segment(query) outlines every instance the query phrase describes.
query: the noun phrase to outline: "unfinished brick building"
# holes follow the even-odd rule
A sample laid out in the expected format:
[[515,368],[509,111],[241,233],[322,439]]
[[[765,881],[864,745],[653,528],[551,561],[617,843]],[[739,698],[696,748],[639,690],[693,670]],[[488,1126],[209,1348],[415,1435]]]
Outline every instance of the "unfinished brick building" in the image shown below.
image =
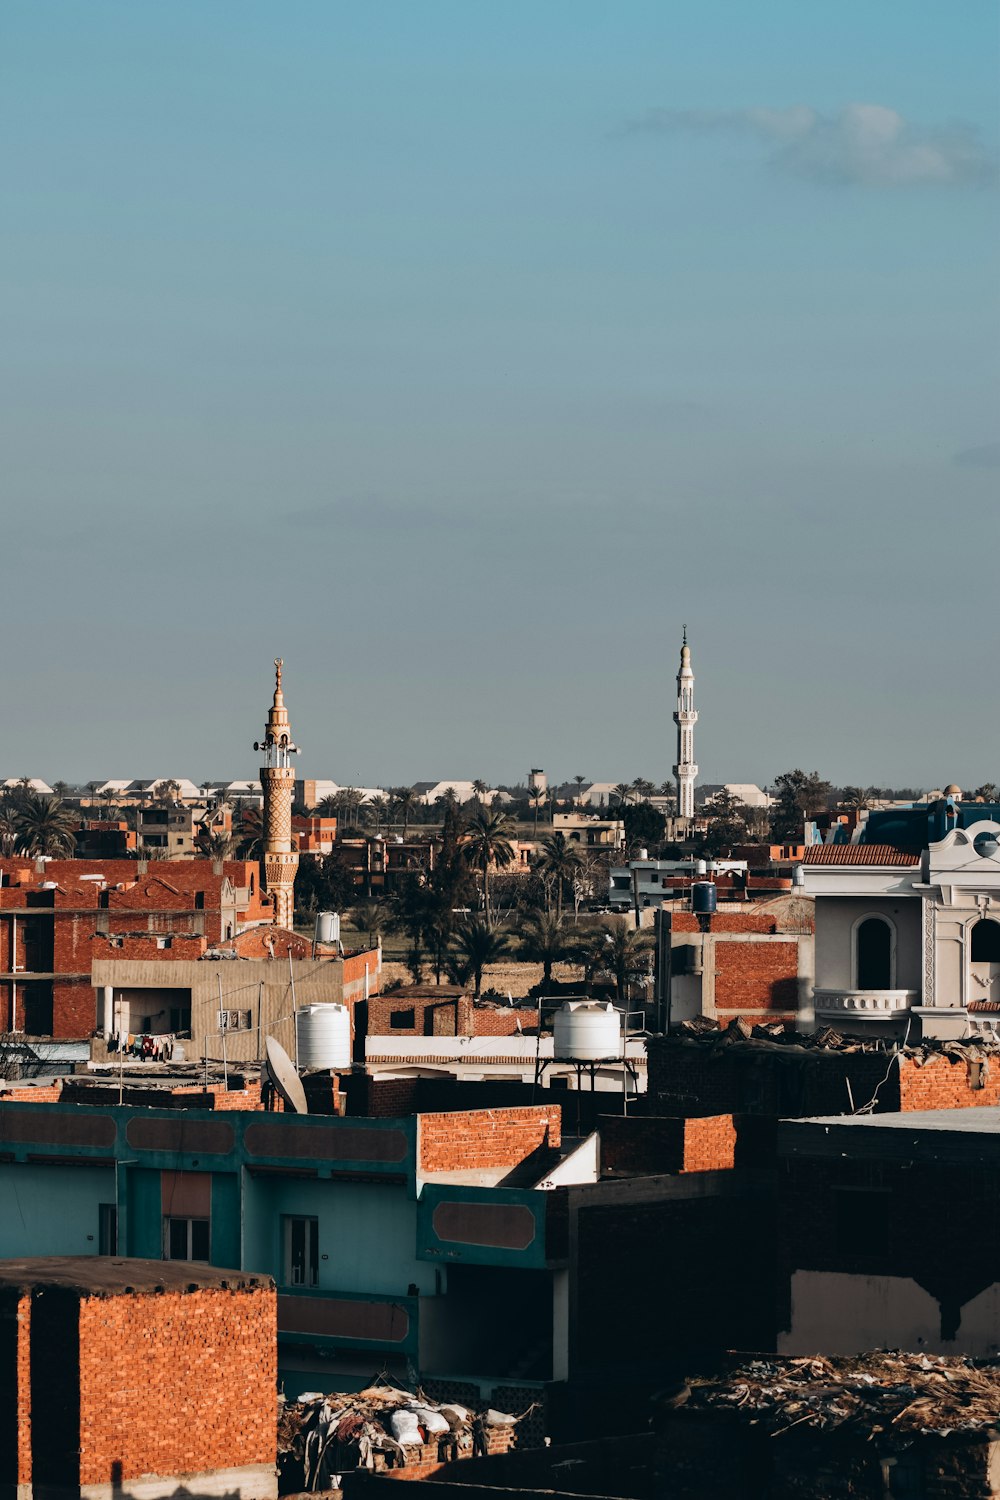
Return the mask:
[[181,860],[148,864],[126,860],[45,860],[0,858],[0,1027],[33,1036],[86,1037],[97,1024],[90,966],[96,957],[127,956],[167,961],[199,957],[210,946],[234,937],[243,927],[272,922],[270,899],[260,891],[259,865],[251,861]]
[[682,910],[663,910],[657,913],[658,945],[657,999],[661,1016],[672,1023],[703,1016],[725,1023],[739,1017],[751,1022],[780,1021],[790,1026],[809,1016],[814,968],[814,927],[812,902],[787,895],[749,909],[698,914]]
[[191,1264],[88,1256],[0,1262],[0,1493],[53,1500],[139,1495],[148,1500],[182,1493],[233,1500],[266,1500],[276,1494],[276,1301],[270,1277]]

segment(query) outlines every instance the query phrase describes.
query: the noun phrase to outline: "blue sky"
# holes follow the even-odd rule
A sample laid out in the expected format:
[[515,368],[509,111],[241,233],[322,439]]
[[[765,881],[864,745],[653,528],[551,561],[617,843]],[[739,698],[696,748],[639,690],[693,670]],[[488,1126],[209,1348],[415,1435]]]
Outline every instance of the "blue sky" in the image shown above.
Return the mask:
[[992,574],[1000,465],[997,286],[998,13],[992,1],[592,3],[344,3],[8,2],[0,11],[0,140],[5,210],[1,250],[4,651],[0,773],[64,776],[251,774],[274,654],[282,654],[304,774],[391,784],[446,774],[514,781],[539,764],[556,776],[667,778],[674,755],[670,716],[681,621],[688,621],[698,676],[698,756],[705,780],[766,780],[796,764],[843,782],[920,783],[1000,779]]

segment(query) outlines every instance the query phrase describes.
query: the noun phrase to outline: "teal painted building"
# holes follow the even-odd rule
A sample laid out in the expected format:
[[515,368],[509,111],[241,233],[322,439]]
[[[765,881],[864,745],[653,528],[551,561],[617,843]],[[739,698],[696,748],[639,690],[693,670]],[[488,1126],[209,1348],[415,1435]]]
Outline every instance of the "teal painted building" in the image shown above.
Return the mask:
[[279,1286],[279,1367],[288,1395],[310,1388],[351,1389],[382,1369],[399,1378],[471,1379],[523,1386],[565,1378],[567,1354],[567,1249],[564,1193],[527,1187],[475,1186],[418,1170],[420,1119],[351,1119],[242,1112],[0,1102],[0,1257],[101,1254],[192,1260],[270,1274]]

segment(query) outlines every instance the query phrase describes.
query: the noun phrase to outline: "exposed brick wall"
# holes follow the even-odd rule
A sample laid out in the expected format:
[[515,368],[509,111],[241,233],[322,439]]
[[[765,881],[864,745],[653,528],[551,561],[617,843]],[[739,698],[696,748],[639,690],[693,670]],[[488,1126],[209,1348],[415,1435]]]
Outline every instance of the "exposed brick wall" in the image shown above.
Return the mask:
[[80,1302],[80,1368],[81,1484],[107,1483],[116,1462],[125,1481],[150,1473],[166,1475],[195,1473],[245,1464],[274,1464],[276,1441],[277,1334],[274,1292],[264,1289],[231,1291],[208,1289],[182,1294],[166,1292],[156,1296],[88,1297]]
[[798,1001],[798,944],[794,941],[767,943],[720,942],[714,945],[715,975],[715,1003],[718,1010],[756,1008],[784,1010],[794,1014]]
[[684,1150],[683,1171],[694,1172],[733,1168],[736,1148],[736,1128],[731,1114],[711,1117],[695,1118],[684,1121]]
[[[953,1059],[943,1055],[931,1057],[921,1065],[912,1059],[902,1057],[898,1064],[898,1075],[890,1078],[887,1090],[880,1090],[879,1103],[885,1108],[897,1107],[902,1111],[975,1107],[979,1106],[994,1107],[1000,1104],[1000,1055],[988,1056],[978,1068],[960,1058]],[[983,1080],[983,1087],[972,1088],[972,1082],[977,1073]],[[898,1105],[893,1100],[893,1094],[898,1098]],[[888,1102],[883,1098],[888,1093]]]
[[501,1009],[480,1008],[473,1011],[473,1035],[514,1036],[520,1031],[535,1031],[539,1025],[539,1011],[530,1009],[511,1008]]
[[[97,1022],[95,997],[88,978],[94,956],[171,960],[199,958],[208,944],[221,940],[225,928],[268,921],[273,911],[267,898],[260,893],[260,870],[255,862],[226,861],[220,874],[211,861],[196,859],[156,862],[143,873],[134,860],[55,860],[39,872],[33,860],[0,858],[0,913],[17,915],[17,967],[28,973],[55,973],[56,980],[19,981],[18,1029],[62,1038],[85,1037],[93,1032]],[[11,921],[0,921],[0,971],[11,971]],[[0,1017],[1,1027],[10,1027],[10,984],[3,985],[0,994],[9,1012]],[[98,936],[99,928],[122,938],[121,948]],[[156,934],[173,937],[171,948],[156,948]],[[89,875],[100,875],[108,887],[84,878]]]
[[420,1115],[419,1120],[419,1171],[434,1172],[508,1166],[515,1166],[541,1147],[558,1147],[561,1139],[561,1110],[555,1104],[517,1109],[475,1110],[452,1113]]
[[[753,912],[728,913],[720,911],[712,915],[710,931],[713,935],[725,933],[745,933],[774,934],[780,930],[778,922],[773,914]],[[675,932],[696,933],[702,931],[696,914],[677,910],[672,915],[671,927]]]
[[[472,1035],[473,1001],[468,995],[409,993],[404,989],[398,992],[369,999],[367,1031],[369,1036],[392,1035],[400,1036],[449,1035]],[[394,1023],[393,1018],[413,1011],[413,1023],[405,1024]]]
[[35,1087],[10,1088],[0,1091],[0,1102],[17,1102],[57,1104],[61,1101],[63,1085],[60,1079],[52,1084]]
[[601,1173],[622,1176],[647,1175],[662,1173],[675,1173],[682,1169],[684,1154],[684,1121],[676,1117],[624,1116],[609,1115],[599,1120]]

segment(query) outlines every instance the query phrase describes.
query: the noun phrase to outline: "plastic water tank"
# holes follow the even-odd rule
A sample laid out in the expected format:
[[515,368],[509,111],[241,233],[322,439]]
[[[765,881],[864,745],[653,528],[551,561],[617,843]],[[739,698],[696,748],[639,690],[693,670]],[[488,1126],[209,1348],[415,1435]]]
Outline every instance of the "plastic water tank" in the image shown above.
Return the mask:
[[338,913],[326,911],[317,912],[315,924],[315,942],[323,944],[334,944],[340,941],[340,917]]
[[692,910],[695,914],[711,914],[717,911],[717,888],[715,883],[710,881],[700,881],[692,884],[691,888]]
[[593,1060],[622,1056],[621,1016],[612,1003],[589,1001],[566,1001],[555,1015],[553,1024],[554,1058],[558,1060]]
[[347,1007],[334,1003],[320,1003],[305,1007],[296,1012],[296,1026],[299,1070],[303,1071],[313,1069],[342,1069],[350,1067],[352,1059],[350,1014]]

